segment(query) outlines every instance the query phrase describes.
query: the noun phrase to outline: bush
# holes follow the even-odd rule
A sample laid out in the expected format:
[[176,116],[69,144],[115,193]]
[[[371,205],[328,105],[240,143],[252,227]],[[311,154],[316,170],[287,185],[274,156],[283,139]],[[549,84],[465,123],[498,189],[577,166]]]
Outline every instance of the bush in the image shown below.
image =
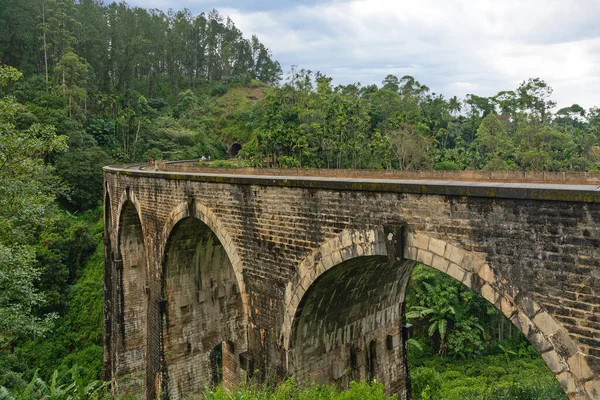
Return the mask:
[[333,386],[327,385],[313,385],[306,387],[299,387],[293,379],[289,379],[275,387],[269,387],[262,385],[252,384],[240,387],[231,391],[227,391],[221,388],[205,391],[203,398],[207,400],[230,400],[234,399],[255,400],[356,400],[360,399],[379,400],[396,399],[396,396],[386,396],[383,384],[375,382],[371,384],[363,382],[351,382],[348,390],[343,392]]
[[[437,399],[442,388],[442,377],[436,370],[426,367],[421,367],[419,368],[415,368],[411,373],[411,385],[413,398],[417,400],[422,399]],[[426,393],[425,397],[422,395]]]
[[441,161],[443,162],[436,163],[434,167],[435,170],[461,170],[460,166],[454,162],[452,161]]
[[218,96],[226,94],[228,90],[226,85],[221,83],[218,84],[212,88],[211,92],[211,96]]

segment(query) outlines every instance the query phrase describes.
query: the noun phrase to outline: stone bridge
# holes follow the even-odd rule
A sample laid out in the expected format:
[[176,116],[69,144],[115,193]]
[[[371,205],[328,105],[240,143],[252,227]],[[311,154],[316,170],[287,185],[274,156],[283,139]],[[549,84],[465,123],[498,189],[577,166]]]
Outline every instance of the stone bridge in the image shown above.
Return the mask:
[[113,380],[115,393],[129,392],[140,398],[183,398],[221,380],[229,388],[249,376],[265,380],[294,376],[298,382],[330,383],[345,387],[351,379],[377,379],[401,399],[410,399],[404,320],[406,283],[416,262],[426,264],[462,282],[500,310],[532,343],[571,399],[600,399],[600,178],[599,174],[521,173],[198,169],[186,163],[155,166],[117,166],[105,168],[105,293],[104,378]]

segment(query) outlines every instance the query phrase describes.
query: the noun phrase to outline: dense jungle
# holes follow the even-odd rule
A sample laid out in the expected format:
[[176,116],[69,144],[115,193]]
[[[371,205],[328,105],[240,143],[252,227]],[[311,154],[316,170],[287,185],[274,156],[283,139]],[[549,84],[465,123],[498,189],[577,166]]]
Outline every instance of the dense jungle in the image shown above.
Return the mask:
[[[411,76],[383,75],[381,84],[334,85],[332,77],[296,66],[284,72],[270,51],[256,36],[246,37],[229,18],[214,10],[194,16],[190,11],[162,11],[94,0],[1,0],[0,9],[0,399],[105,398],[107,385],[101,382],[103,274],[102,166],[115,163],[207,158],[206,165],[317,168],[557,171],[596,171],[600,169],[600,108],[585,109],[577,104],[559,108],[553,100],[551,84],[535,77],[523,77],[522,84],[490,96],[445,97]],[[409,342],[412,387],[414,399],[566,399],[564,393],[540,357],[519,332],[487,302],[459,284],[425,266],[415,268],[408,296],[408,317],[415,327],[415,335]],[[291,380],[274,387],[251,382],[228,395],[220,388],[206,390],[205,398],[318,399],[387,398],[378,383],[356,383],[344,394],[331,387],[302,388]]]

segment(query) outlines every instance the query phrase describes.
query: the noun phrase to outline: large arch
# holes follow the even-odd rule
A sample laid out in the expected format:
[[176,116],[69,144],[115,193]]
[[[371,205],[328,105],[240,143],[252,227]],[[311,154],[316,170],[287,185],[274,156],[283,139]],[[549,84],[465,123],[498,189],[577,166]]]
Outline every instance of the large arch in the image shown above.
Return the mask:
[[114,230],[112,224],[111,204],[110,195],[107,184],[105,184],[104,207],[104,231],[103,235],[104,249],[104,299],[103,310],[104,324],[103,345],[104,349],[103,356],[103,379],[109,382],[112,378],[112,370],[114,363],[112,358],[115,354],[112,350],[112,327],[113,305],[112,301],[113,297],[112,273],[114,256],[113,252],[114,234]]
[[[223,246],[231,263],[243,300],[245,314],[249,315],[247,307],[248,304],[245,283],[243,277],[243,271],[244,267],[238,250],[231,237],[216,215],[209,208],[191,199],[188,201],[179,203],[170,213],[163,227],[161,236],[162,240],[159,243],[159,250],[164,258],[168,242],[171,234],[176,224],[183,219],[189,217],[197,218],[212,231]],[[161,261],[164,265],[164,259]]]
[[139,211],[134,196],[127,191],[125,199],[120,203],[117,226],[116,245],[113,262],[116,279],[113,284],[116,295],[113,318],[115,319],[112,342],[115,350],[116,362],[113,371],[113,377],[118,378],[116,391],[120,393],[125,392],[140,395],[144,392],[144,376],[146,368],[147,326],[147,253],[145,247],[143,227]]
[[[486,263],[484,254],[466,250],[457,245],[430,236],[422,232],[409,232],[404,239],[403,253],[404,259],[425,264],[451,276],[479,294],[502,312],[528,339],[537,350],[570,398],[598,399],[599,385],[577,344],[554,318],[528,295],[509,285]],[[289,284],[286,291],[284,321],[281,331],[282,346],[288,351],[288,371],[295,373],[296,369],[293,350],[295,344],[294,330],[299,324],[295,321],[302,318],[304,298],[311,295],[311,289],[329,270],[338,266],[351,266],[348,262],[357,257],[368,256],[386,256],[390,259],[389,246],[383,227],[377,227],[364,230],[346,230],[329,240],[299,263],[295,280]],[[346,365],[352,362],[348,356]],[[404,264],[404,268],[411,268],[408,264]]]
[[336,384],[345,389],[351,380],[376,380],[383,383],[390,392],[403,393],[407,384],[406,353],[401,343],[405,291],[415,262],[390,260],[387,256],[361,256],[340,263],[319,276],[306,292],[301,301],[292,326],[288,356],[289,371],[299,382],[312,381],[325,384]]
[[242,372],[239,363],[239,355],[247,346],[246,328],[247,324],[243,298],[238,274],[233,263],[240,260],[235,251],[233,258],[229,252],[233,247],[230,239],[219,229],[219,234],[210,227],[221,227],[210,211],[191,202],[178,205],[166,222],[164,232],[162,286],[162,299],[161,314],[163,338],[161,392],[167,393],[171,399],[178,399],[185,395],[196,394],[211,383],[212,369],[211,354],[218,345],[222,343],[223,382],[227,388],[240,382]]

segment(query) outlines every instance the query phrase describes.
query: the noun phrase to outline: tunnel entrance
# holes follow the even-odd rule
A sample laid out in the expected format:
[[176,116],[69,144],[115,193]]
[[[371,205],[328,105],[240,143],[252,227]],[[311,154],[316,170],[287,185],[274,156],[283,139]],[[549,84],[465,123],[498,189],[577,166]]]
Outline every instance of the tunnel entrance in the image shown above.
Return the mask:
[[242,148],[242,146],[241,144],[236,142],[231,145],[229,153],[230,153],[231,158],[233,158],[237,157],[238,154]]
[[224,248],[214,232],[197,218],[187,217],[178,222],[173,229],[167,243],[164,268],[164,297],[166,305],[163,317],[164,337],[164,360],[165,358],[168,392],[172,400],[200,393],[205,387],[221,382],[225,377],[227,382],[239,381],[239,364],[224,370],[223,363],[224,357],[236,358],[228,353],[234,351],[233,343],[244,343],[245,324],[242,300],[232,265]]
[[[334,384],[345,390],[351,380],[376,380],[383,383],[391,392],[402,392],[406,385],[405,350],[401,343],[405,289],[414,261],[391,262],[386,256],[368,256],[355,258],[341,263],[330,269],[315,280],[300,302],[293,324],[288,360],[290,371],[299,383],[309,381],[325,384]],[[379,368],[384,365],[390,368]]]

